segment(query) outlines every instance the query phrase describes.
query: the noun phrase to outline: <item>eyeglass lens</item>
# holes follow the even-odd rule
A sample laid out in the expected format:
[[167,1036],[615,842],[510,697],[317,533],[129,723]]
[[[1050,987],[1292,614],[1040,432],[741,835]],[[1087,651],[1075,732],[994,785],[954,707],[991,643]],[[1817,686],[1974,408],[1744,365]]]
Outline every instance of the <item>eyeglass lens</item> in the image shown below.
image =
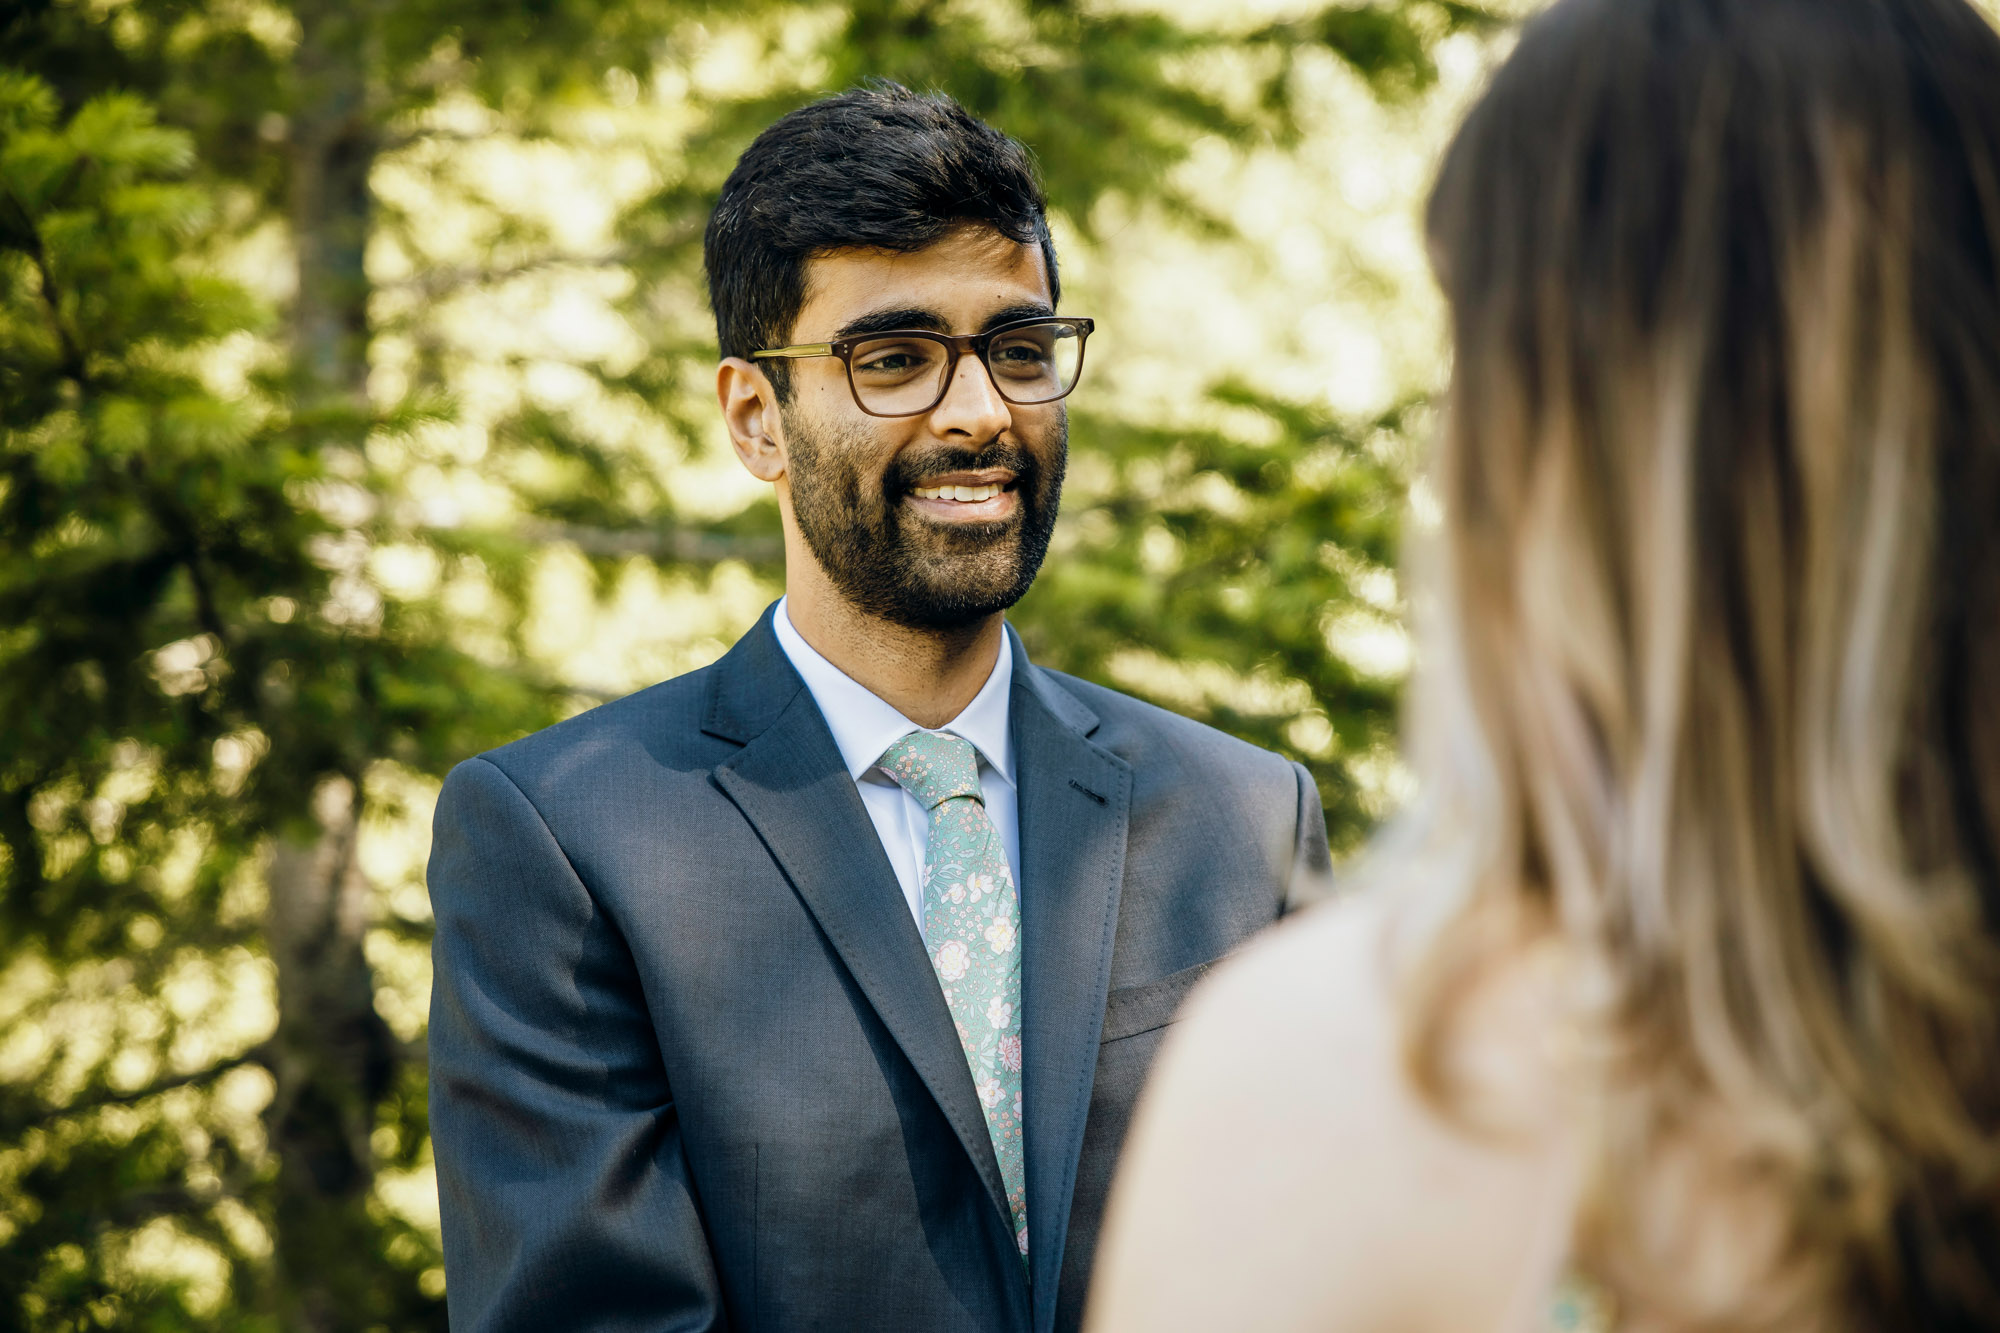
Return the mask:
[[[942,399],[950,356],[947,344],[916,334],[903,333],[862,340],[855,345],[849,359],[851,381],[858,401],[867,410],[885,415],[913,414],[926,411]],[[1083,339],[1078,325],[1062,321],[1048,321],[1002,331],[989,342],[985,359],[999,396],[1020,406],[1060,399],[1074,387],[1081,367]]]

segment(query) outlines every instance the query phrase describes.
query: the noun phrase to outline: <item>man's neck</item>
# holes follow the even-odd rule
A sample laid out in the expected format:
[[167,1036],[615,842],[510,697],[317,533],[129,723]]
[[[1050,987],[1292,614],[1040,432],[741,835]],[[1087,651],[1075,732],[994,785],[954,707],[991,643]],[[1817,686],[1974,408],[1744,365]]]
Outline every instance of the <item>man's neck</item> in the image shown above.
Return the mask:
[[957,717],[985,685],[1006,642],[999,612],[969,626],[945,631],[916,629],[863,613],[837,594],[822,578],[788,578],[786,612],[799,635],[827,661],[921,727],[935,729]]

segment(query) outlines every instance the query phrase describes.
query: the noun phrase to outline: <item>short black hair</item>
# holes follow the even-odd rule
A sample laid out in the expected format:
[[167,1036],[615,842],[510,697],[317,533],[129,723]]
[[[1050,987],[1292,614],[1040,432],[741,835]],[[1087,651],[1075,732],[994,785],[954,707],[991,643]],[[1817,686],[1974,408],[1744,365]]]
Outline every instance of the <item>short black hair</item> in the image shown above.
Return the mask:
[[[765,130],[742,155],[725,183],[704,234],[704,262],[722,357],[741,357],[786,342],[805,299],[806,261],[830,250],[857,246],[907,252],[924,248],[964,223],[985,224],[1018,243],[1040,246],[1053,298],[1059,294],[1056,258],[1046,218],[1046,203],[1028,150],[941,93],[919,94],[893,82],[873,81],[793,111]],[[782,361],[764,366],[781,396],[790,390]]]

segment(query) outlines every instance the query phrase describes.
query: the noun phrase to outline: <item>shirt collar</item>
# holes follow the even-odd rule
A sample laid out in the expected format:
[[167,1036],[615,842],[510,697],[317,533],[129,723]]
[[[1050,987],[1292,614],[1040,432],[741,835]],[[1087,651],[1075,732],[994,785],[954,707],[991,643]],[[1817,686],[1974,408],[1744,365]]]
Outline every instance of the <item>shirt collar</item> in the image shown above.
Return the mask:
[[[892,744],[920,728],[892,706],[840,670],[807,643],[791,623],[785,597],[779,601],[772,625],[781,647],[806,684],[827,723],[852,779],[860,781]],[[973,745],[983,760],[1011,786],[1015,785],[1011,740],[1010,707],[1013,658],[1010,630],[1004,638],[995,664],[984,685],[962,712],[939,730],[955,734]]]

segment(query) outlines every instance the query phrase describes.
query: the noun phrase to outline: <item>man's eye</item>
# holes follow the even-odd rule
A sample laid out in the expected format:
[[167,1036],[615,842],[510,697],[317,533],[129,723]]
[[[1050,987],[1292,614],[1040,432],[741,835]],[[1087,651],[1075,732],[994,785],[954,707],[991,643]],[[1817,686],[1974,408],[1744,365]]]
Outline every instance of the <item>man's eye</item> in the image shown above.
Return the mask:
[[941,352],[924,342],[901,341],[862,346],[856,349],[852,361],[855,372],[873,379],[891,379],[915,376],[929,370],[940,358]]
[[1039,379],[1048,375],[1052,359],[1050,349],[1040,340],[1018,339],[994,345],[989,351],[988,362],[994,373],[1016,381]]
[[1027,364],[1038,365],[1047,360],[1050,352],[1039,343],[1023,342],[1003,345],[995,348],[992,353],[993,360],[1016,364]]

